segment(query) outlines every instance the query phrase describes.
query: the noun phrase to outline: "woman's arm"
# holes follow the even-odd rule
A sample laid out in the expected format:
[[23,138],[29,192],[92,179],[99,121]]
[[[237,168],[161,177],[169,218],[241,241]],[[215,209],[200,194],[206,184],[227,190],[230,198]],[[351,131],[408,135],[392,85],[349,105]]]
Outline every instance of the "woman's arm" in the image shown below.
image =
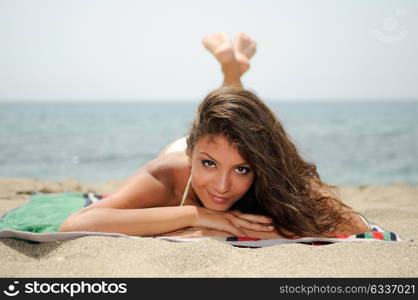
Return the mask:
[[[259,234],[271,232],[270,224],[252,222],[234,215],[228,212],[216,212],[202,207],[190,206],[183,206],[181,207],[160,207],[137,209],[124,209],[101,207],[77,212],[71,216],[63,223],[59,229],[60,232],[71,231],[113,232],[136,236],[151,236],[171,232],[190,227],[201,227],[210,230],[227,232],[231,235],[240,236],[247,236],[247,232],[258,232],[255,230],[260,230]],[[260,218],[261,220],[266,217],[254,215],[254,218]]]
[[138,209],[97,208],[86,211],[81,213],[77,213],[71,216],[63,223],[59,229],[60,232],[71,231],[109,232],[118,233],[135,236],[149,236],[156,235],[190,226],[194,223],[196,213],[194,206],[185,206],[181,207],[161,207]]
[[157,177],[168,177],[167,170],[161,167],[154,161],[145,166],[132,176],[113,194],[102,200],[95,203],[76,212],[66,219],[60,227],[58,231],[82,231],[113,232],[131,235],[146,236],[157,234],[186,227],[192,225],[196,217],[196,209],[190,206],[180,207],[170,207],[170,201],[173,197],[173,189]]

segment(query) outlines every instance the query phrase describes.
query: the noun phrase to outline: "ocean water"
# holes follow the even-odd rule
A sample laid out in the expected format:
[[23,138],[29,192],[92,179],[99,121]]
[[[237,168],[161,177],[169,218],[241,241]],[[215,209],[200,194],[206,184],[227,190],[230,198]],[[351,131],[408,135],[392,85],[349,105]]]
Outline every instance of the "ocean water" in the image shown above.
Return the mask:
[[[125,179],[148,161],[152,159],[170,142],[185,135],[188,126],[198,106],[197,102],[188,102],[86,103],[22,103],[0,103],[0,177],[26,177],[47,180],[62,180],[68,178],[76,178],[84,182],[99,182]],[[269,101],[269,105],[281,121],[304,158],[316,165],[323,179],[329,184],[358,186],[363,185],[408,184],[418,185],[418,102],[279,102]]]

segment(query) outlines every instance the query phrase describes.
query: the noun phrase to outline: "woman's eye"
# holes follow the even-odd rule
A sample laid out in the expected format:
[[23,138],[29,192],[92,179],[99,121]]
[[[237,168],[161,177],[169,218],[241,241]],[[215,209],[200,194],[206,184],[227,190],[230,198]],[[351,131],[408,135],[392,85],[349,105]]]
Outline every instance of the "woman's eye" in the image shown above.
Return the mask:
[[201,162],[203,166],[208,167],[212,168],[210,167],[214,166],[214,163],[212,161],[206,160],[202,160]]
[[250,171],[250,169],[245,167],[238,167],[237,170],[239,174],[244,175],[248,174]]
[[[237,167],[236,170],[239,175],[246,175],[252,171],[249,168],[245,167]],[[209,168],[213,168],[217,165],[212,161],[208,160],[201,160],[201,164],[206,167]]]

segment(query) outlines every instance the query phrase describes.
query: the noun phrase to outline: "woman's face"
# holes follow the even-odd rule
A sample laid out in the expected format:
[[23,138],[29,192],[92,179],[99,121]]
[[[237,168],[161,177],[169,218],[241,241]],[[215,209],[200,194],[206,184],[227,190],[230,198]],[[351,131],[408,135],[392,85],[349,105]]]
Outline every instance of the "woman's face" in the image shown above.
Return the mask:
[[226,211],[236,203],[249,189],[254,179],[254,174],[248,162],[243,159],[235,145],[230,145],[226,139],[220,134],[215,136],[207,136],[201,139],[196,143],[189,161],[191,165],[192,185],[194,191],[203,205],[209,209],[219,211]]

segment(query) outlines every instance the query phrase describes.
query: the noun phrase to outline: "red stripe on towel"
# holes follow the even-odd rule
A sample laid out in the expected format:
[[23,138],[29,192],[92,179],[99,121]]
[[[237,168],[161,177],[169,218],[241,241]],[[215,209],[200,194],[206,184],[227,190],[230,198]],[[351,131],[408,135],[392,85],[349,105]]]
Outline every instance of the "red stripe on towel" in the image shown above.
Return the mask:
[[346,235],[336,234],[332,237],[338,238],[345,239],[349,238],[349,235]]
[[377,239],[384,240],[384,237],[382,232],[374,232],[372,233],[374,238]]
[[256,238],[244,237],[238,237],[237,241],[256,241],[261,240],[260,238]]

